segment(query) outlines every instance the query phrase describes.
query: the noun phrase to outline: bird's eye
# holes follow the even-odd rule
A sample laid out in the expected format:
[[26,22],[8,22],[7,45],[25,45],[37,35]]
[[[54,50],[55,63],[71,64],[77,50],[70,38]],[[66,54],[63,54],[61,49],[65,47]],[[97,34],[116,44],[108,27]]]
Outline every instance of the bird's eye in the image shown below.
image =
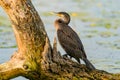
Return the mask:
[[61,19],[60,21],[59,19],[59,23],[62,23]]

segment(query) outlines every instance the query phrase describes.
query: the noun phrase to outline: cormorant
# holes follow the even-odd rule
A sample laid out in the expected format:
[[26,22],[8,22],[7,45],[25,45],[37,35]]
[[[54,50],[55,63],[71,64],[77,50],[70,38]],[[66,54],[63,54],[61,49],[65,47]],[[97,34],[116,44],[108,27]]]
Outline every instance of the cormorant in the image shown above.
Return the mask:
[[83,45],[79,37],[75,31],[68,25],[70,22],[70,15],[68,13],[64,12],[54,12],[56,15],[60,17],[60,19],[59,17],[56,21],[55,19],[54,25],[56,29],[59,42],[64,50],[65,50],[67,54],[65,54],[65,56],[69,55],[72,59],[72,57],[75,58],[80,64],[80,59],[81,59],[86,63],[86,67],[87,67],[91,70],[95,70],[95,68],[90,62],[87,58]]

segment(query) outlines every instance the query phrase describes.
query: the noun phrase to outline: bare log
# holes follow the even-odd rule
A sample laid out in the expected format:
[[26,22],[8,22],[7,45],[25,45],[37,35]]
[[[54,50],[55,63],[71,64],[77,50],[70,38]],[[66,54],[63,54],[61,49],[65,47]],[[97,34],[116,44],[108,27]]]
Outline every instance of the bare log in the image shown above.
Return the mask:
[[18,47],[18,51],[17,51],[13,54],[11,58],[8,62],[1,64],[0,65],[0,80],[6,80],[17,77],[18,76],[23,76],[31,80],[81,80],[79,79],[86,80],[118,80],[120,79],[120,75],[118,74],[111,74],[107,72],[99,70],[89,71],[91,70],[87,69],[85,65],[82,65],[75,62],[69,59],[70,58],[63,57],[59,54],[61,53],[57,51],[57,43],[56,38],[54,41],[53,48],[51,47],[49,39],[44,28],[43,22],[32,4],[30,0],[0,0],[0,4],[2,7],[6,12],[11,20],[12,26],[16,39]]

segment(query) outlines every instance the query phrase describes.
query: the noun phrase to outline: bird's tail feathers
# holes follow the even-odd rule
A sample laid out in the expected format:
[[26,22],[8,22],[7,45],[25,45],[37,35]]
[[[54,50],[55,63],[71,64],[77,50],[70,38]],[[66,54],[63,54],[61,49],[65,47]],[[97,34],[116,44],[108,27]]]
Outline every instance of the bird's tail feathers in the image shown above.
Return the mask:
[[95,70],[95,68],[90,61],[86,58],[83,59],[86,65],[86,67],[90,69],[91,70]]

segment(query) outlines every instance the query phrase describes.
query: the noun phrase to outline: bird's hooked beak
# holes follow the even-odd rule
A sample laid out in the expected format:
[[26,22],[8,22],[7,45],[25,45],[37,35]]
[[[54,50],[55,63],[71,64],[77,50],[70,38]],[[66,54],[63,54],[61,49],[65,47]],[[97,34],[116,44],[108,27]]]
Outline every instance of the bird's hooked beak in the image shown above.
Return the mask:
[[50,13],[60,17],[63,17],[63,15],[58,12],[50,12]]

